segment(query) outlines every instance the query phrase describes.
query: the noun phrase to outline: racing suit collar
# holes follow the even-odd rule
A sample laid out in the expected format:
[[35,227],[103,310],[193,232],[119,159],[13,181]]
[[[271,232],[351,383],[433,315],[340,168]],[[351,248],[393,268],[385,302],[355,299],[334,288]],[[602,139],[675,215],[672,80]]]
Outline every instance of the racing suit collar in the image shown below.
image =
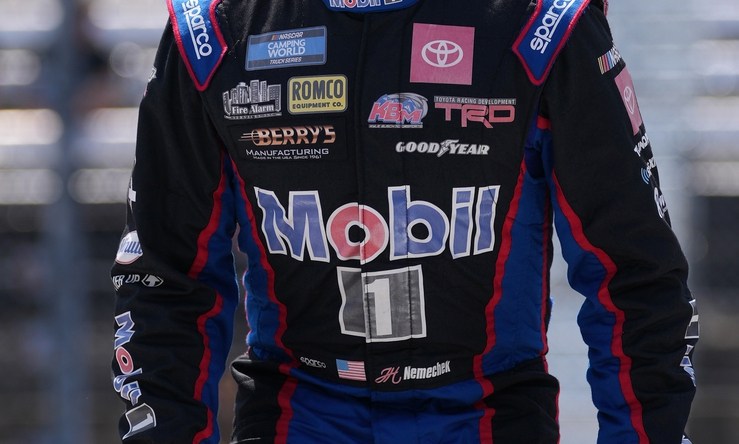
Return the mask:
[[420,0],[322,0],[327,8],[334,11],[338,11],[358,13],[362,13],[379,12],[407,8],[417,3]]

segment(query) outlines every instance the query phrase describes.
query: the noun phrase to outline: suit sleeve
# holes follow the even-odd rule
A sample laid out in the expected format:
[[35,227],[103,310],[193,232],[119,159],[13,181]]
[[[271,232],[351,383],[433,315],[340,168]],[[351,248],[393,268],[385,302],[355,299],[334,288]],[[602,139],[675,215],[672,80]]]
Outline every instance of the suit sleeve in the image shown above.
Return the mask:
[[584,13],[554,65],[544,90],[538,130],[551,191],[557,231],[568,266],[568,278],[571,286],[586,297],[578,317],[578,323],[589,350],[590,365],[587,375],[598,412],[599,444],[648,443],[681,443],[695,388],[690,355],[697,339],[697,314],[694,301],[687,286],[688,266],[670,225],[669,211],[659,184],[659,177],[628,70],[612,41],[607,22],[601,10],[591,6]]
[[217,426],[218,388],[231,342],[234,313],[238,298],[231,246],[235,228],[231,165],[178,51],[170,25],[165,32],[155,61],[155,70],[140,108],[135,164],[129,191],[127,222],[111,274],[116,291],[115,312],[115,352],[112,364],[114,387],[126,404],[126,413],[120,418],[119,429],[123,443],[219,443]]

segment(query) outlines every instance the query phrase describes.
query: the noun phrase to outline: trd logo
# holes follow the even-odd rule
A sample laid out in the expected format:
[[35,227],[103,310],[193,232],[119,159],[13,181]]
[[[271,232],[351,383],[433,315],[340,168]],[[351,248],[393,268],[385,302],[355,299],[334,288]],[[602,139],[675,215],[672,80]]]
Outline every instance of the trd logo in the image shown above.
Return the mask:
[[515,119],[515,105],[493,105],[471,104],[449,103],[436,103],[435,108],[445,110],[445,120],[448,122],[452,121],[454,110],[460,110],[460,122],[462,127],[466,128],[469,122],[480,122],[487,128],[493,128],[493,124],[512,123]]

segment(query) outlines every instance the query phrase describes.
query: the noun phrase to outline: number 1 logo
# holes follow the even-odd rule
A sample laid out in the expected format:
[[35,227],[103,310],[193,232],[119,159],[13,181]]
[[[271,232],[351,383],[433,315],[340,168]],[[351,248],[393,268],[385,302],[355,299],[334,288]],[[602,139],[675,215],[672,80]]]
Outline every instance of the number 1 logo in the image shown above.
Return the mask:
[[347,335],[364,337],[367,342],[386,342],[399,341],[426,336],[425,302],[424,297],[422,268],[417,266],[377,272],[362,273],[360,269],[339,267],[337,271],[338,282],[342,298],[342,303],[339,314],[339,321],[342,333]]

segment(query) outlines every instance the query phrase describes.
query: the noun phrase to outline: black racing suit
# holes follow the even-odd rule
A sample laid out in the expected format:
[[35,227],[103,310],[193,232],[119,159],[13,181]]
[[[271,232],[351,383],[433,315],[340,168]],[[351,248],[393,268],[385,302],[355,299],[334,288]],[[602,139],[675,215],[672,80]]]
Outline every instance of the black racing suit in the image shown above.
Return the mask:
[[248,263],[245,276],[248,353],[232,365],[238,388],[233,442],[348,443],[557,443],[557,381],[546,372],[547,330],[551,307],[549,288],[553,225],[557,229],[571,285],[585,296],[578,322],[589,349],[588,379],[599,414],[599,444],[680,443],[694,391],[690,353],[697,337],[697,313],[686,283],[687,265],[671,227],[649,141],[623,60],[614,46],[602,8],[585,0],[490,0],[464,3],[441,0],[170,0],[171,22],[164,34],[141,110],[127,224],[112,273],[116,291],[114,386],[128,406],[119,428],[125,443],[217,443],[218,384],[225,367],[239,295],[232,253],[233,237]]

